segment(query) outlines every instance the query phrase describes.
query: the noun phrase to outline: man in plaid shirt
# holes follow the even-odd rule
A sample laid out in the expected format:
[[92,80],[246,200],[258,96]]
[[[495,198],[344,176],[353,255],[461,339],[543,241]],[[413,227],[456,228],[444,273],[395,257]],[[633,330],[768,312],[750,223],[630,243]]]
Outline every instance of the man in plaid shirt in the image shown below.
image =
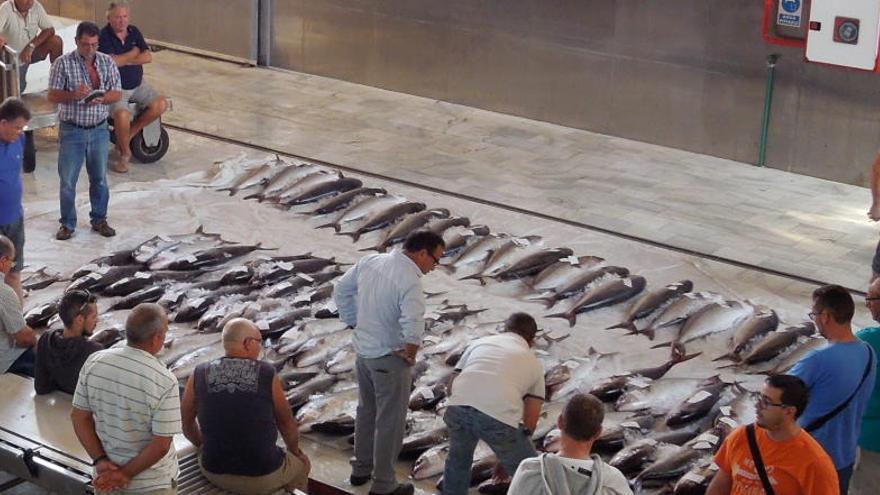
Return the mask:
[[77,219],[75,201],[77,179],[85,160],[90,183],[91,229],[105,237],[115,236],[115,230],[109,226],[106,219],[109,200],[109,191],[106,178],[108,162],[109,138],[107,123],[109,107],[122,97],[119,70],[111,57],[97,51],[100,31],[97,25],[91,22],[83,22],[78,25],[75,38],[77,49],[57,59],[51,66],[48,99],[58,105],[60,123],[58,169],[60,180],[60,195],[61,225],[55,237],[60,240],[67,240],[74,234]]

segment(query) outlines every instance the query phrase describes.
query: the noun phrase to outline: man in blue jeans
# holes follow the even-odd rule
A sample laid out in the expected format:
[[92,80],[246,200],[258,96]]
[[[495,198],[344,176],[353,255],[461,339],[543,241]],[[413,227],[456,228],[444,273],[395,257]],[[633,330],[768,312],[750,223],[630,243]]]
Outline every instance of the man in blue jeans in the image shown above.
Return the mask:
[[469,489],[474,451],[479,440],[486,442],[496,455],[502,467],[511,476],[515,473],[521,461],[537,454],[530,437],[537,424],[545,394],[544,370],[540,362],[531,350],[537,330],[536,321],[526,313],[513,313],[505,323],[505,332],[476,340],[466,350],[456,365],[447,409],[444,418],[449,430],[449,453],[445,467],[443,481],[443,495],[465,495]]
[[20,273],[24,265],[24,244],[25,240],[24,223],[22,169],[24,142],[23,131],[30,118],[30,112],[23,102],[16,98],[9,98],[0,105],[0,234],[10,239],[16,250],[16,262],[5,277],[5,281],[16,293],[20,301],[23,301]]
[[56,60],[51,67],[48,98],[50,102],[58,104],[58,114],[60,122],[58,169],[60,180],[60,195],[61,225],[56,235],[57,240],[66,240],[73,236],[76,226],[76,184],[84,160],[85,161],[90,183],[91,229],[105,237],[113,237],[115,232],[106,221],[109,198],[109,190],[106,179],[108,162],[109,134],[107,127],[107,119],[110,105],[120,100],[122,95],[119,70],[111,57],[98,51],[100,29],[93,22],[83,22],[78,25],[75,38],[76,50],[66,54]]

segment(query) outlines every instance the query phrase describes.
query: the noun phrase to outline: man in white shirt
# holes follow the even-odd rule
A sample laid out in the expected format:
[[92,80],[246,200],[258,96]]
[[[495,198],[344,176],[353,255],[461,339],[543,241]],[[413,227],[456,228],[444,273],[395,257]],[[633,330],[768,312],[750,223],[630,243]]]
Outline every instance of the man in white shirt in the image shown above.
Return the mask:
[[8,44],[12,48],[18,52],[21,64],[20,79],[20,88],[23,93],[26,85],[26,75],[30,64],[44,60],[48,56],[52,62],[63,53],[63,43],[60,37],[56,35],[52,22],[42,5],[35,0],[6,0],[0,6],[0,48]]
[[489,445],[508,474],[514,473],[522,460],[537,455],[530,438],[539,418],[545,394],[544,372],[540,362],[531,350],[537,330],[535,320],[526,313],[515,313],[506,320],[504,333],[483,338],[473,342],[463,354],[456,366],[447,408],[444,418],[449,430],[449,453],[444,472],[443,495],[464,495],[468,492],[473,454],[478,441],[482,440]]
[[370,495],[411,495],[415,492],[412,483],[397,483],[394,465],[401,449],[412,382],[411,370],[425,329],[424,318],[425,305],[421,277],[434,269],[443,255],[445,246],[442,237],[430,231],[417,231],[407,237],[402,250],[366,256],[340,278],[334,289],[334,298],[342,321],[354,328],[353,345],[357,353],[356,371],[359,393],[355,430],[355,453],[350,481],[356,487],[372,480]]
[[597,455],[591,453],[593,443],[601,436],[604,417],[604,407],[601,401],[589,394],[576,394],[569,400],[557,421],[561,431],[560,450],[558,454],[543,454],[537,457],[524,460],[516,472],[508,492],[511,495],[565,495],[570,494],[593,495],[632,495],[632,491],[624,475],[617,469],[607,464]]

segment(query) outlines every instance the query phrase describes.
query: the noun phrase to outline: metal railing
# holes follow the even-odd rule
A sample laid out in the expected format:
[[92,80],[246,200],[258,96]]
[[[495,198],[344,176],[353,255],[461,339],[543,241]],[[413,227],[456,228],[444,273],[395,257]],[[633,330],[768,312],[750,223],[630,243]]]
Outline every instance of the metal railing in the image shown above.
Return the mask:
[[17,97],[21,97],[20,78],[21,65],[18,52],[6,44],[0,53],[0,69],[2,69],[2,77],[0,77],[0,90],[2,90],[2,100],[12,96]]

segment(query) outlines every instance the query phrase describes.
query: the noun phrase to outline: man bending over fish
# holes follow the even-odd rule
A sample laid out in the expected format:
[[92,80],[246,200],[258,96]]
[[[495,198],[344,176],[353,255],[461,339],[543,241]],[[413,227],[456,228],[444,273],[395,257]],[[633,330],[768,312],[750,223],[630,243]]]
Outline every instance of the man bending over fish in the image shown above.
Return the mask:
[[544,400],[545,388],[543,367],[531,349],[537,330],[536,322],[529,314],[515,312],[505,321],[505,332],[476,340],[466,350],[456,365],[447,409],[444,418],[449,430],[449,454],[444,471],[443,490],[444,495],[463,495],[468,492],[473,454],[479,440],[484,440],[495,453],[501,465],[508,474],[514,473],[522,460],[537,455],[530,437],[536,426]]
[[[261,333],[253,322],[242,318],[235,318],[226,323],[222,331],[222,339],[225,353],[224,357],[197,366],[187,382],[181,404],[183,432],[193,445],[201,448],[200,467],[205,477],[215,485],[229,492],[245,495],[259,495],[271,493],[281,489],[306,491],[310,466],[309,458],[300,450],[298,426],[285,396],[281,382],[272,365],[258,359],[263,348]],[[287,447],[287,453],[275,444],[279,431]]]

